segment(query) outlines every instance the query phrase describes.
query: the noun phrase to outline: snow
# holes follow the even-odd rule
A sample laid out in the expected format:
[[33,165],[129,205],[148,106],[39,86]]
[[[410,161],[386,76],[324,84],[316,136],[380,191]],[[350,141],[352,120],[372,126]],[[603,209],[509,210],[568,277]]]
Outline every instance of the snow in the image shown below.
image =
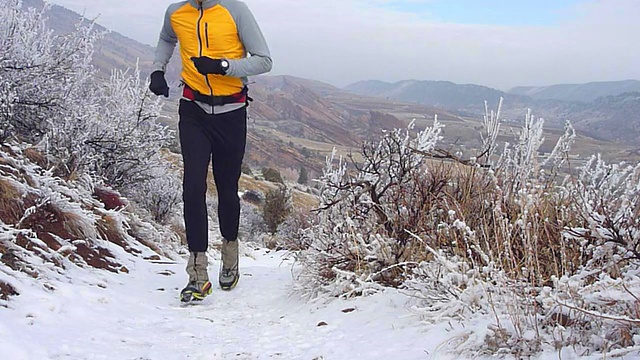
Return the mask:
[[[114,274],[100,270],[72,269],[58,281],[47,283],[55,291],[45,290],[44,284],[17,287],[21,294],[5,308],[0,307],[0,359],[351,359],[423,359],[434,355],[436,349],[456,334],[447,333],[444,325],[427,327],[409,310],[408,297],[392,289],[373,296],[348,300],[337,299],[307,302],[292,293],[292,261],[283,253],[260,249],[250,251],[250,256],[241,259],[241,280],[237,288],[228,293],[218,289],[200,304],[185,306],[178,303],[177,294],[187,281],[183,262],[147,261],[141,259],[130,265],[131,274]],[[217,277],[218,260],[210,263],[210,277]]]

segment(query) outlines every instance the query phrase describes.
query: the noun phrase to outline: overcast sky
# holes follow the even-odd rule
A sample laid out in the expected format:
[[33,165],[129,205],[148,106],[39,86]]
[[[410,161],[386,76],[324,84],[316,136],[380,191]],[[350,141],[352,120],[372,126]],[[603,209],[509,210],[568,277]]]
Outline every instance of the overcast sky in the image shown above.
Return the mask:
[[[321,0],[245,0],[259,22],[271,49],[274,60],[273,74],[286,74],[318,80],[341,86],[360,80],[374,79],[394,82],[407,79],[430,80],[447,80],[459,83],[474,83],[504,89],[519,85],[542,85],[632,79],[640,79],[640,0]],[[155,45],[166,8],[173,0],[53,0],[53,2],[92,17],[98,16],[98,23],[144,43]]]

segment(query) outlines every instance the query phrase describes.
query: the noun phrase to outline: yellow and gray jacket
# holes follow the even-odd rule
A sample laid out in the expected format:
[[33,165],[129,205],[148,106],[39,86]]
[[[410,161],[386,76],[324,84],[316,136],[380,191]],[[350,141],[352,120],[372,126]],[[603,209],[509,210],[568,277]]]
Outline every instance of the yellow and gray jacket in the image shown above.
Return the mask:
[[[176,43],[180,44],[180,54],[182,62],[182,79],[187,86],[203,95],[214,96],[227,96],[240,92],[247,83],[247,76],[258,75],[270,71],[272,66],[270,52],[263,35],[253,15],[243,2],[236,0],[189,0],[176,3],[169,6],[165,15],[164,24],[159,37],[153,69],[164,71],[174,51]],[[216,59],[226,59],[230,64],[226,75],[203,75],[199,73],[190,58],[204,56]]]

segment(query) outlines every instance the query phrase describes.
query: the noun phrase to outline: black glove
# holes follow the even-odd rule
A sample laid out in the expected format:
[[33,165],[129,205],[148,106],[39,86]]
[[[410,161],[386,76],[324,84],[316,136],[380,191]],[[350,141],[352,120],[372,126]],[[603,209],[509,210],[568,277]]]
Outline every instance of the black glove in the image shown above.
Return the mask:
[[219,75],[226,75],[228,67],[228,62],[223,59],[214,59],[207,57],[192,57],[191,59],[199,73],[206,75],[212,74]]
[[163,95],[168,98],[169,94],[169,88],[166,81],[164,72],[159,70],[154,72],[150,76],[151,81],[149,87],[149,88],[154,94],[159,96]]

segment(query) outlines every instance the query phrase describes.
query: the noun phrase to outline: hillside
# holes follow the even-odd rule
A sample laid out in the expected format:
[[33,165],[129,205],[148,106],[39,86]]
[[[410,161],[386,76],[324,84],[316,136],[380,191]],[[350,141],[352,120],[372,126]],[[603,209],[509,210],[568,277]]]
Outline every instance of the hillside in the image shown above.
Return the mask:
[[589,103],[582,109],[576,109],[576,126],[595,136],[598,136],[605,139],[611,139],[622,142],[640,145],[640,92],[631,92],[614,96],[610,96],[599,98],[594,101]]
[[71,270],[96,268],[115,273],[129,273],[130,259],[137,258],[149,260],[162,258],[172,259],[177,257],[177,250],[180,245],[179,236],[168,227],[161,226],[141,217],[142,211],[132,205],[118,193],[102,184],[95,183],[88,176],[74,181],[66,181],[54,177],[43,167],[45,158],[34,148],[2,145],[0,149],[0,231],[0,299],[5,300],[12,296],[18,296],[31,286],[44,285]]
[[597,99],[603,97],[615,96],[630,92],[640,92],[640,81],[636,80],[625,80],[627,81],[594,82],[583,84],[560,84],[548,86],[534,87],[525,87],[527,86],[516,87],[508,91],[509,94],[521,95],[530,97],[537,100],[556,100],[567,101],[592,102]]

